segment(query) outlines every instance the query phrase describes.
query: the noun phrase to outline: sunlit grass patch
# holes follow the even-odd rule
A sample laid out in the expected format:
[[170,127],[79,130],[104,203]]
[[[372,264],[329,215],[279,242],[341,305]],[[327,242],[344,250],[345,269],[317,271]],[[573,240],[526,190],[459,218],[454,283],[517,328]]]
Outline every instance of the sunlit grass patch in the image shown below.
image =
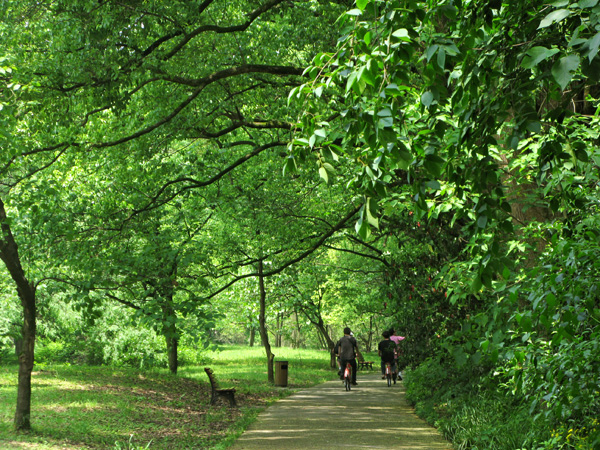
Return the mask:
[[[165,369],[154,369],[147,371],[125,368],[60,365],[36,367],[32,377],[32,433],[18,434],[13,431],[12,424],[16,403],[17,365],[0,366],[0,449],[34,449],[38,450],[121,449],[135,441],[135,448],[165,449],[174,450],[199,448],[206,449],[226,448],[254,419],[259,412],[272,401],[290,394],[296,389],[333,379],[336,373],[329,368],[329,354],[321,351],[274,348],[277,361],[287,360],[289,369],[288,387],[276,387],[268,382],[264,348],[230,347],[224,346],[209,354],[212,363],[200,366],[183,366],[175,377]],[[224,405],[210,406],[210,386],[203,367],[211,367],[222,387],[235,387],[239,408],[233,409]]]

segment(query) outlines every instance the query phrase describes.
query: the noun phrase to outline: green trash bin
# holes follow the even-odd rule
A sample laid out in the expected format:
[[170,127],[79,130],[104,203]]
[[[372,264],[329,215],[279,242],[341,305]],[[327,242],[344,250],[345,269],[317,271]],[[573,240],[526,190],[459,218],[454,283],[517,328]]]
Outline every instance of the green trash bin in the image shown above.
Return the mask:
[[287,387],[288,383],[288,361],[275,361],[275,386]]

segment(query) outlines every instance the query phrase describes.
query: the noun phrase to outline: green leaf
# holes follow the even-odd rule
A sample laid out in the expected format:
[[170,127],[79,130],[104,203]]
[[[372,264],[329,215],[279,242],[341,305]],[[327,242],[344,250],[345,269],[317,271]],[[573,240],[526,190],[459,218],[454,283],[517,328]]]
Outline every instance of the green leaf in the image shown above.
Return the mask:
[[437,61],[438,65],[441,69],[445,69],[446,53],[443,47],[438,51]]
[[436,44],[430,46],[426,49],[425,54],[428,63],[438,49],[440,47]]
[[573,73],[578,69],[580,64],[580,60],[579,56],[575,55],[570,55],[560,59],[553,65],[552,70],[552,74],[554,78],[561,88],[563,91],[573,78]]
[[439,178],[442,172],[444,165],[446,162],[444,159],[436,155],[427,155],[424,160],[423,165],[434,178]]
[[379,228],[379,224],[378,219],[372,212],[371,199],[367,199],[367,204],[365,209],[367,217],[367,220],[369,224],[376,228]]
[[369,70],[370,63],[371,61],[367,62],[367,66],[363,66],[359,69],[358,74],[358,79],[363,81],[363,82],[372,86],[375,86],[376,81],[374,75],[373,77],[373,73]]
[[294,157],[288,157],[284,166],[283,170],[283,174],[284,176],[291,173],[295,173],[297,170],[296,162]]
[[515,359],[516,359],[518,363],[523,363],[525,359],[526,354],[522,351],[518,351],[516,352],[515,353]]
[[410,42],[410,38],[408,32],[408,30],[404,28],[396,30],[392,34],[392,36],[397,38],[403,41]]
[[477,274],[474,278],[471,284],[472,293],[473,292],[475,292],[476,293],[480,291],[483,285],[483,284],[479,275]]
[[599,0],[581,0],[578,2],[578,6],[583,9],[584,8],[591,8],[595,7],[598,3]]
[[489,340],[484,340],[486,341],[481,342],[480,346],[483,352],[486,352],[488,347],[490,343]]
[[364,208],[364,204],[360,211],[359,218],[355,225],[355,230],[359,235],[362,239],[366,240],[369,236],[370,234],[370,230],[367,224],[363,219]]
[[557,304],[557,297],[551,292],[549,292],[546,296],[546,302],[549,309],[553,310],[556,308]]
[[592,62],[592,61],[596,56],[597,55],[600,44],[600,32],[598,32],[595,36],[590,39],[589,39],[585,45],[588,49],[587,56],[590,63]]
[[356,5],[361,11],[365,11],[364,10],[366,6],[370,1],[371,0],[358,0],[356,1]]
[[407,170],[409,166],[413,159],[413,156],[403,143],[399,142],[394,146],[391,152],[393,157],[396,161],[399,168],[403,170]]
[[319,136],[325,138],[327,137],[327,132],[325,129],[321,128],[314,131],[314,135]]
[[587,163],[590,161],[589,156],[586,150],[584,149],[577,149],[573,151],[577,159],[585,163]]
[[482,229],[486,227],[488,221],[488,217],[484,215],[480,215],[477,221],[477,226]]
[[393,126],[394,120],[393,122],[393,117],[384,117],[378,120],[378,127],[381,128],[388,128]]
[[523,316],[521,319],[520,324],[521,328],[526,332],[531,332],[532,330],[532,321],[530,317],[528,316]]
[[426,91],[428,92],[423,93],[421,97],[421,102],[425,107],[429,107],[433,103],[434,97],[433,93],[430,91]]
[[534,67],[542,61],[550,57],[559,52],[559,49],[548,49],[542,46],[537,46],[528,50],[520,66],[526,69],[530,69]]
[[456,361],[457,366],[460,367],[466,364],[468,357],[468,356],[461,347],[456,347],[453,352],[454,357]]
[[564,9],[560,9],[555,11],[554,11],[547,15],[540,23],[537,29],[545,28],[550,26],[555,23],[557,23],[561,21],[572,14],[570,10]]
[[348,94],[352,88],[357,79],[357,77],[358,73],[355,71],[353,71],[349,76],[347,80],[346,87],[346,94]]
[[353,9],[346,12],[347,15],[355,16],[359,16],[362,15],[362,11],[359,9]]
[[309,142],[307,139],[303,138],[297,138],[299,139],[294,139],[293,144],[296,145],[305,146],[309,146]]
[[332,161],[337,161],[339,160],[339,156],[332,150],[331,146],[326,146],[321,149],[321,153],[325,159],[334,160]]
[[320,167],[319,170],[319,174],[322,180],[323,179],[327,184],[329,181],[329,179],[327,171],[325,168],[326,167]]
[[436,180],[431,180],[424,183],[424,184],[426,187],[436,191],[441,189],[441,187],[440,183]]

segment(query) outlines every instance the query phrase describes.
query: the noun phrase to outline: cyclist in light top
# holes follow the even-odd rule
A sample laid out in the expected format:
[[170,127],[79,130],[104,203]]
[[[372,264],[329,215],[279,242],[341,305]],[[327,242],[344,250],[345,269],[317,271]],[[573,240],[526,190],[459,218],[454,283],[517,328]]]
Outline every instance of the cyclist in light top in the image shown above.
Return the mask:
[[399,358],[400,353],[402,353],[401,346],[400,347],[399,343],[406,338],[403,336],[398,336],[395,334],[395,330],[393,328],[389,330],[390,336],[390,340],[394,341],[397,345],[395,361],[396,363],[396,367],[398,371],[398,378],[401,382],[402,381],[402,377],[400,369]]
[[390,336],[390,340],[394,341],[396,344],[400,344],[398,343],[406,338],[403,336],[398,336],[395,334],[395,330],[393,328],[389,330]]

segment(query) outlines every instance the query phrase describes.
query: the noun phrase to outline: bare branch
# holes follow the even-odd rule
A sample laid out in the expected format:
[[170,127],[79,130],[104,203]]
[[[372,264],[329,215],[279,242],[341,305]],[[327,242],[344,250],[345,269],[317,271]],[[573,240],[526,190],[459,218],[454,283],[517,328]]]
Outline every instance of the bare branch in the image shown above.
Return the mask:
[[[360,210],[360,206],[354,208],[334,226],[324,234],[308,249],[296,257],[284,263],[280,267],[269,272],[262,273],[262,276],[267,277],[275,275],[281,272],[287,268],[299,262],[309,256],[324,244],[324,242],[336,232],[343,228],[356,214]],[[256,277],[260,274],[256,272],[238,276],[228,283],[204,298],[204,300],[209,300],[227,289],[237,282],[247,278]],[[268,259],[268,256],[267,256],[262,259]]]
[[377,251],[380,256],[376,256],[365,253],[360,252],[349,249],[339,248],[325,244],[324,247],[340,252],[344,252],[356,255],[362,257],[375,260],[380,262],[384,264],[385,266],[389,266],[390,264],[385,258],[381,257],[382,253],[379,251]]
[[244,74],[256,73],[279,75],[302,76],[305,69],[291,66],[268,65],[256,64],[248,64],[228,68],[211,74],[205,77],[197,79],[192,79],[179,76],[166,74],[160,69],[155,67],[153,70],[157,73],[162,75],[163,80],[192,87],[205,86],[216,81]]
[[[224,33],[232,33],[246,30],[260,15],[279,4],[284,2],[286,0],[270,0],[260,7],[248,14],[248,20],[242,24],[228,27],[223,27],[216,25],[204,25],[197,28],[185,36],[164,58],[166,60],[170,59],[176,54],[189,42],[195,37],[205,32]],[[207,7],[206,2],[200,7],[202,12]]]
[[[168,182],[160,188],[158,192],[154,195],[146,206],[133,212],[130,218],[142,212],[154,209],[172,200],[187,190],[205,187],[214,183],[230,172],[250,159],[273,147],[281,146],[285,146],[286,142],[279,141],[255,147],[253,151],[241,157],[212,177],[206,180],[202,181],[197,180],[190,177],[181,177]],[[176,192],[170,195],[165,199],[158,201],[163,194],[169,187],[181,183],[189,183]]]

